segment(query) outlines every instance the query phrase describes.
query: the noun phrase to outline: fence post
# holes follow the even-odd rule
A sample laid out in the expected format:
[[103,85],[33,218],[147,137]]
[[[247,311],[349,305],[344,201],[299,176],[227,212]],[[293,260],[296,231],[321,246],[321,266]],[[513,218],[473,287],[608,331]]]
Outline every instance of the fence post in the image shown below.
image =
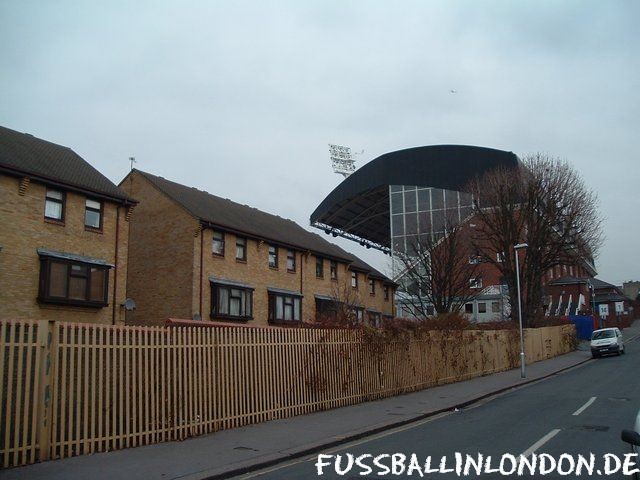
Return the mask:
[[57,342],[53,335],[55,322],[51,320],[38,321],[37,343],[39,351],[40,364],[37,371],[39,384],[39,392],[37,416],[36,420],[37,424],[37,431],[36,436],[39,448],[38,455],[39,462],[50,459],[51,427],[52,420],[51,417],[52,393],[53,389],[52,378],[53,365],[56,359],[57,353],[55,349]]

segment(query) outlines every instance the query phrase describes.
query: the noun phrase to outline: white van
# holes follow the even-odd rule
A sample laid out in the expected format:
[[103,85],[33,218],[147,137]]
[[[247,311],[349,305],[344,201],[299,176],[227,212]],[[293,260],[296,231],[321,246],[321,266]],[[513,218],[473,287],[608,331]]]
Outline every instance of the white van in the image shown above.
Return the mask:
[[605,354],[624,354],[624,345],[621,331],[616,327],[611,328],[606,328],[593,331],[591,338],[591,348],[592,356],[595,358]]

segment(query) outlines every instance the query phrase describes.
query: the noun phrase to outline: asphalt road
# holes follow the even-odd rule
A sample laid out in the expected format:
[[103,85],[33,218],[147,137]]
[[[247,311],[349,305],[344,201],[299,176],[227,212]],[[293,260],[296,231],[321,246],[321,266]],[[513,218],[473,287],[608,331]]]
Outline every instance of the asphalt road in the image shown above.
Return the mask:
[[[622,428],[631,428],[640,404],[640,341],[626,343],[626,355],[601,358],[545,380],[508,392],[466,409],[425,420],[322,452],[326,454],[341,455],[344,463],[346,452],[356,456],[402,453],[409,459],[412,453],[416,454],[423,469],[426,456],[432,456],[432,468],[438,468],[442,456],[447,456],[447,468],[454,466],[454,453],[471,454],[475,459],[479,453],[492,456],[494,468],[503,454],[519,455],[533,451],[537,454],[546,453],[558,459],[563,452],[574,456],[594,454],[596,468],[603,472],[605,453],[615,454],[622,459],[630,448],[619,439]],[[281,464],[236,478],[285,479],[332,478],[420,478],[419,474],[376,476],[377,468],[369,476],[358,475],[365,470],[355,467],[345,475],[337,475],[332,464],[323,469],[324,474],[318,478],[316,468],[317,454]],[[424,478],[478,478],[472,474],[466,477],[459,477],[454,472],[428,475]],[[598,475],[595,471],[592,477],[583,474],[580,478],[628,478],[619,473],[611,475]],[[555,473],[534,478],[576,478]],[[481,478],[507,478],[497,473],[485,474]],[[371,457],[364,462],[373,467]],[[390,467],[390,459],[386,458],[383,462]]]

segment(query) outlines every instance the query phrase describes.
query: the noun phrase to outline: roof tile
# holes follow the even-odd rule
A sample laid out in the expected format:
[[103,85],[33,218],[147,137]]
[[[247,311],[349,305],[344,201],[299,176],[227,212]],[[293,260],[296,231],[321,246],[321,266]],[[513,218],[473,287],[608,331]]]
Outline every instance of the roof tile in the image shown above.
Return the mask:
[[69,187],[91,192],[117,200],[135,202],[129,196],[106,177],[68,147],[52,143],[25,133],[19,132],[0,126],[0,167],[14,172],[18,174],[31,175],[39,178],[44,181],[49,180]]

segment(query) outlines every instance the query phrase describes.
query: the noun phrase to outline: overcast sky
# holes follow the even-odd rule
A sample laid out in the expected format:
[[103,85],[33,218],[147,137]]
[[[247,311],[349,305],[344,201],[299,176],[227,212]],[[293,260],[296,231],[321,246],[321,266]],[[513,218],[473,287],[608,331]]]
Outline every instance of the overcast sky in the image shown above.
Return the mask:
[[[220,2],[85,2],[0,0],[0,124],[71,147],[117,184],[129,170],[128,156],[136,156],[140,169],[287,217],[307,227],[310,213],[341,180],[329,167],[327,143],[339,143],[365,152],[357,158],[357,167],[384,153],[412,146],[449,143],[478,145],[513,151],[519,155],[541,151],[569,160],[599,194],[607,240],[597,262],[600,278],[615,283],[640,278],[640,177],[638,159],[640,129],[640,1],[568,1],[492,2],[476,1],[360,2],[354,1]],[[345,240],[337,242],[379,268],[387,268],[387,257]]]

